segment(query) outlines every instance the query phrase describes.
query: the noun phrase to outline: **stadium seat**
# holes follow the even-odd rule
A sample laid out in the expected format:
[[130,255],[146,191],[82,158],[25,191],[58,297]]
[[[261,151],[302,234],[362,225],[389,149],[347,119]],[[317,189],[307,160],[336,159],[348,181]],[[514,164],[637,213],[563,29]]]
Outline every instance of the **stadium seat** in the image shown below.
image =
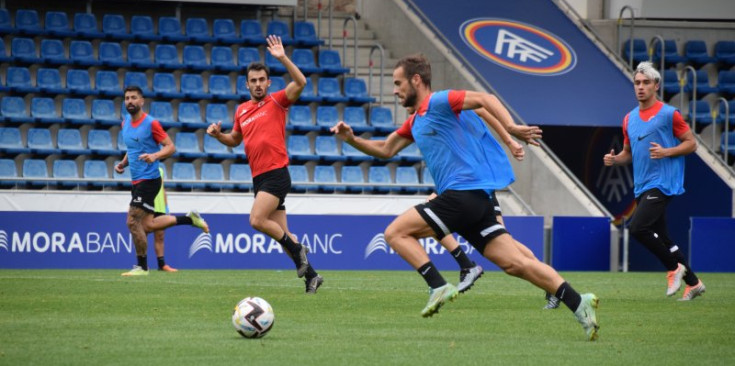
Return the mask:
[[336,50],[319,50],[319,66],[323,69],[325,73],[330,74],[343,74],[349,72],[349,68],[342,67],[341,60],[339,54]]
[[429,185],[434,185],[435,183],[431,174],[429,170],[427,170],[429,169],[424,167],[422,170],[422,184]]
[[228,43],[239,43],[240,39],[236,33],[236,29],[234,23],[231,19],[215,19],[213,23],[213,35],[215,39],[219,42]]
[[208,64],[204,48],[202,46],[194,45],[188,45],[184,46],[183,53],[183,63],[187,68],[195,70],[208,70],[213,68]]
[[284,78],[279,76],[271,76],[270,78],[271,82],[271,86],[269,88],[269,93],[274,93],[281,90],[285,89],[286,85],[286,82]]
[[306,80],[306,84],[299,98],[299,101],[307,103],[316,102],[321,102],[323,98],[317,96],[311,78],[307,77]]
[[22,9],[16,10],[15,24],[15,28],[20,34],[33,36],[42,34],[43,30],[41,27],[40,20],[38,14],[36,10]]
[[199,146],[199,142],[198,138],[195,133],[191,132],[178,132],[175,136],[176,156],[182,156],[188,158],[197,158],[206,157],[206,155]]
[[116,141],[117,145],[117,149],[121,151],[124,154],[127,149],[127,147],[124,141],[123,134],[120,132],[118,132]]
[[205,163],[201,166],[201,181],[207,181],[205,184],[207,188],[216,190],[225,189],[234,189],[234,184],[230,183],[225,183],[224,172],[223,168],[221,164]]
[[289,107],[288,118],[288,127],[293,129],[297,131],[314,131],[320,129],[314,125],[311,114],[311,110],[308,106],[300,105],[294,105]]
[[247,68],[248,65],[253,62],[260,62],[261,58],[259,52],[257,48],[247,47],[242,47],[238,49],[238,64],[240,68]]
[[314,182],[319,184],[318,186],[318,190],[324,192],[334,192],[337,186],[337,179],[335,170],[334,166],[326,166],[318,165],[314,167]]
[[98,65],[101,63],[96,59],[92,45],[89,41],[81,41],[75,40],[71,41],[69,53],[70,53],[70,59],[73,64],[83,66],[93,66]]
[[4,152],[7,154],[19,154],[30,153],[31,149],[26,147],[22,138],[19,128],[11,127],[0,127],[0,151]]
[[186,22],[185,30],[188,37],[196,42],[205,43],[210,43],[215,41],[215,38],[211,36],[206,19],[202,18],[188,18]]
[[52,177],[56,179],[56,184],[66,187],[71,187],[78,186],[83,183],[79,181],[79,174],[77,165],[74,160],[66,159],[61,159],[53,161]]
[[74,98],[65,98],[62,103],[62,116],[65,122],[73,124],[94,124],[94,120],[92,120],[90,115],[87,109],[84,99]]
[[234,59],[233,52],[230,47],[214,46],[211,50],[211,64],[214,69],[218,71],[235,71],[239,69],[235,64]]
[[12,26],[10,16],[8,10],[5,8],[0,8],[0,33],[3,34],[10,34],[15,33],[15,28]]
[[378,128],[384,131],[393,131],[396,127],[393,121],[391,110],[385,107],[373,107],[370,111],[370,122],[371,126]]
[[245,164],[231,164],[229,170],[229,180],[236,184],[237,188],[243,190],[248,190],[252,188],[252,178],[251,169],[249,165]]
[[240,31],[241,37],[245,43],[258,45],[259,44],[266,44],[266,41],[262,31],[262,26],[258,20],[246,19],[241,21]]
[[85,95],[96,95],[97,91],[92,89],[91,82],[88,70],[69,69],[67,72],[67,88],[71,93]]
[[187,98],[192,99],[211,99],[211,94],[204,92],[204,88],[202,76],[199,74],[182,74],[180,80],[181,88],[181,92],[185,94]]
[[265,65],[270,69],[270,73],[271,77],[275,77],[272,75],[278,75],[285,74],[287,71],[284,65],[274,57],[269,52],[265,52]]
[[341,183],[343,183],[343,187],[337,187],[336,191],[344,191],[356,193],[364,191],[364,183],[365,183],[363,171],[360,166],[343,166],[341,169]]
[[61,152],[54,146],[52,141],[51,136],[50,130],[43,128],[30,128],[27,133],[27,138],[28,148],[30,148],[34,154],[39,154],[46,155],[57,154]]
[[246,76],[244,75],[238,75],[236,81],[236,92],[238,96],[239,96],[241,100],[246,100],[250,99],[250,93],[248,89],[247,90],[247,85]]
[[684,54],[688,61],[698,67],[706,64],[716,62],[717,60],[715,57],[709,56],[705,42],[702,40],[691,40],[686,42],[684,50]]
[[37,55],[35,43],[32,39],[28,38],[14,37],[11,42],[11,54],[14,60],[18,62],[27,63],[40,63],[44,61]]
[[94,99],[92,102],[92,109],[91,107],[92,119],[99,123],[105,125],[115,125],[119,126],[121,122],[121,118],[116,115],[114,103],[112,100]]
[[367,123],[364,107],[349,106],[344,108],[343,114],[343,118],[344,122],[348,124],[352,127],[355,132],[364,132],[373,130]]
[[720,93],[724,95],[735,95],[735,71],[729,71],[723,70],[718,72],[718,88]]
[[209,126],[205,123],[204,123],[201,116],[201,112],[199,104],[190,102],[183,102],[179,104],[178,115],[179,122],[184,123],[186,127],[193,128],[205,128]]
[[344,78],[344,93],[346,97],[348,97],[350,102],[359,104],[370,103],[375,102],[375,98],[373,98],[368,95],[366,83],[363,79],[355,78]]
[[[678,63],[687,63],[687,58],[683,56],[678,53],[677,45],[675,40],[664,40],[664,61],[665,65],[674,65]],[[654,51],[653,56],[653,63],[659,63],[661,59],[661,48],[660,41],[656,41],[653,46]]]
[[92,13],[75,13],[74,20],[74,33],[78,36],[89,38],[101,38],[106,35],[98,30],[97,21],[95,15]]
[[182,67],[182,63],[179,59],[178,52],[176,46],[168,44],[159,44],[155,47],[154,56],[154,62],[156,63],[156,67],[161,68],[174,69],[178,69]]
[[287,144],[287,149],[290,159],[294,160],[303,161],[307,161],[318,160],[318,157],[314,154],[309,141],[309,137],[305,135],[292,135],[288,137]]
[[318,126],[322,127],[323,130],[327,130],[339,122],[339,118],[337,108],[333,106],[318,106],[316,112],[316,122]]
[[372,186],[373,192],[385,193],[389,192],[394,188],[389,185],[392,184],[390,171],[387,166],[370,166],[368,172],[368,181]]
[[[717,93],[719,88],[710,86],[708,74],[706,70],[696,70],[696,89],[697,97],[700,98],[706,94],[711,93]],[[694,89],[694,78],[690,72],[686,73],[687,82],[683,90],[688,93],[692,93]]]
[[208,84],[209,86],[209,92],[215,99],[232,100],[238,100],[240,99],[232,90],[230,79],[228,75],[219,75],[214,74],[210,75]]
[[[725,103],[718,103],[719,109],[717,119],[717,123],[724,124],[728,121],[727,125],[726,130],[731,130],[735,125],[735,100],[730,100],[727,104],[729,111],[726,111]],[[727,119],[727,115],[729,115],[729,119]]]
[[349,98],[345,97],[342,93],[340,89],[340,85],[337,78],[329,77],[321,77],[318,82],[317,87],[317,91],[318,95],[324,99],[324,101],[331,103],[345,103],[349,101]]
[[376,160],[372,157],[358,150],[354,147],[346,143],[342,143],[342,154],[349,162],[354,163],[358,163],[363,161],[367,161]]
[[10,62],[12,60],[11,57],[9,57],[6,51],[5,44],[1,36],[0,39],[0,63],[6,62]]
[[134,43],[130,43],[128,46],[127,53],[128,63],[134,67],[139,68],[155,68],[157,65],[151,61],[150,47],[146,44]]
[[140,15],[134,15],[131,19],[130,27],[131,33],[136,40],[149,41],[159,41],[163,38],[155,33],[152,17],[148,16]]
[[41,91],[48,94],[62,94],[67,93],[67,89],[62,87],[61,80],[61,76],[59,70],[55,68],[38,68],[36,77],[37,85]]
[[[15,161],[11,159],[4,158],[0,160],[0,178],[14,178],[18,177],[17,168]],[[0,186],[13,186],[20,183],[20,181],[3,179],[4,180],[0,180]]]
[[204,152],[207,154],[209,158],[220,159],[234,159],[238,156],[235,153],[228,151],[228,147],[221,143],[217,139],[205,134],[203,140]]
[[206,187],[205,183],[200,183],[197,178],[194,165],[191,163],[177,162],[173,164],[172,175],[172,179],[174,184],[177,188],[184,189],[202,189]]
[[223,103],[208,103],[205,109],[205,122],[208,124],[220,122],[220,121],[224,124],[229,123],[232,119],[228,111],[227,105]]
[[714,55],[716,59],[727,67],[735,65],[735,41],[718,41],[715,45]]
[[58,123],[62,123],[63,119],[59,117],[58,112],[57,114],[55,103],[53,99],[44,97],[37,97],[31,99],[31,115],[36,122],[49,124]]
[[188,41],[189,37],[184,36],[182,33],[181,24],[178,18],[172,17],[166,17],[164,16],[159,18],[158,26],[159,30],[159,34],[164,41],[169,42],[177,42]]
[[[649,58],[647,46],[643,39],[633,39],[633,65],[643,61],[648,61]],[[623,60],[627,63],[630,59],[630,40],[626,40],[623,44],[622,48]]]
[[66,57],[65,52],[64,46],[61,40],[55,39],[42,39],[40,49],[41,54],[40,56],[44,63],[49,64],[58,65],[62,65],[70,63],[70,60]]
[[179,91],[175,78],[173,73],[155,73],[153,76],[153,91],[156,97],[168,99],[180,99],[184,98],[185,94]]
[[119,155],[122,153],[113,147],[112,142],[111,136],[109,130],[97,130],[93,129],[89,130],[87,138],[88,143],[88,147],[94,154],[101,155]]
[[296,21],[294,24],[294,42],[299,45],[309,47],[317,46],[325,43],[323,40],[318,39],[314,25],[310,22],[306,21]]
[[115,183],[111,181],[108,171],[107,165],[105,161],[97,160],[85,160],[83,166],[83,173],[82,177],[86,180],[88,185],[100,187],[111,186],[115,185]]
[[67,129],[63,128],[58,130],[57,139],[57,145],[61,152],[65,154],[76,155],[89,155],[92,151],[86,148],[83,143],[79,129]]
[[145,73],[141,72],[127,71],[124,77],[123,88],[127,88],[129,86],[136,86],[140,88],[146,95],[150,90],[148,84],[148,79]]
[[399,150],[398,156],[402,162],[406,162],[413,163],[418,162],[422,160],[422,156],[416,144],[410,144],[400,151]]
[[126,24],[125,20],[122,15],[116,14],[107,14],[103,16],[102,23],[102,30],[106,37],[114,39],[125,40],[129,40],[134,38],[133,35],[127,32]]
[[45,33],[53,36],[60,37],[71,37],[75,36],[75,32],[71,30],[68,18],[66,12],[51,11],[47,11],[45,15],[45,20],[44,24],[45,28]]
[[294,64],[306,75],[316,73],[322,73],[323,69],[317,66],[315,62],[314,55],[311,49],[294,49],[291,58]]
[[347,160],[338,150],[337,145],[337,141],[335,137],[331,136],[317,136],[315,140],[315,152],[319,159],[323,161],[331,162],[338,161],[343,161]]
[[15,96],[6,96],[0,99],[0,111],[4,120],[13,123],[22,123],[33,122],[33,118],[30,117],[27,111],[25,102],[23,98]]
[[113,71],[97,71],[97,73],[95,76],[95,81],[96,89],[100,95],[108,96],[113,97],[119,96],[123,96],[123,90],[121,89],[117,72]]
[[179,124],[174,120],[173,112],[173,108],[170,102],[166,101],[155,101],[150,103],[150,108],[149,113],[153,118],[157,119],[163,128],[175,127]]
[[[695,133],[699,133],[708,125],[712,124],[713,121],[711,113],[710,103],[705,100],[699,100],[695,101],[689,101],[689,108],[688,119],[690,122],[695,121],[694,117],[696,117]],[[696,104],[696,112],[694,109]]]
[[666,69],[662,74],[662,78],[663,78],[662,82],[663,88],[665,95],[670,96],[680,92],[681,88],[679,83],[678,74],[676,70],[672,69]]
[[289,165],[288,168],[289,174],[291,178],[292,184],[292,192],[302,193],[307,190],[309,181],[308,176],[308,172],[305,166],[301,165]]
[[266,28],[266,35],[274,35],[280,37],[284,45],[290,45],[294,44],[293,38],[292,38],[288,24],[282,21],[274,19],[268,22]]
[[[25,159],[23,162],[23,169],[22,176],[25,178],[49,178],[47,165],[45,160],[41,159]],[[28,181],[29,184],[35,186],[46,186],[50,183],[48,180],[44,181],[32,181]]]
[[13,66],[7,68],[6,75],[6,84],[10,91],[22,94],[36,93],[40,91],[40,88],[33,86],[31,82],[31,77],[29,69],[24,67],[11,67]]
[[[726,132],[722,134],[721,139],[720,151],[726,154],[725,159],[727,159],[728,165],[732,165],[735,160],[735,131],[730,132]],[[727,142],[727,146],[725,146],[726,140]]]

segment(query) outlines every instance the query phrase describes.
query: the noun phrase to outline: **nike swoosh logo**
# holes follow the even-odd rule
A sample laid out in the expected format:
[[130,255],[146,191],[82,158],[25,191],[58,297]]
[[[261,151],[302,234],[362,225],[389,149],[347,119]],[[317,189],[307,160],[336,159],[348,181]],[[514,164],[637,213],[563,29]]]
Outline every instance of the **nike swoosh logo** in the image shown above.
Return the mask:
[[427,268],[420,274],[425,275],[426,275],[430,269],[432,267],[429,267]]
[[430,130],[432,131],[422,133],[422,135],[431,136],[436,136],[437,134],[438,133],[434,130]]
[[658,197],[652,196],[647,196],[646,200],[647,198],[647,200],[658,199]]
[[638,136],[638,141],[641,141],[648,136],[654,133],[652,132],[649,133],[641,136]]
[[240,116],[244,115],[247,111],[246,108],[244,111],[243,109],[239,115]]
[[137,138],[133,138],[131,139],[137,142],[139,142],[139,139]]

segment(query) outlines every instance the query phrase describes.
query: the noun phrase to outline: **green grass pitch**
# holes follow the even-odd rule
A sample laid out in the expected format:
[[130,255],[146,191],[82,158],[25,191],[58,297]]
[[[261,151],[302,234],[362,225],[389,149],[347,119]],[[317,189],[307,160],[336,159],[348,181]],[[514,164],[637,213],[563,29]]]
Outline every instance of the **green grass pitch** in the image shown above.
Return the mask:
[[[177,273],[154,272],[142,278],[120,278],[121,270],[0,270],[0,365],[234,365],[539,365],[543,364],[616,365],[731,365],[735,360],[735,274],[700,274],[708,289],[704,296],[688,303],[665,297],[665,273],[605,273],[573,272],[562,274],[581,292],[594,291],[601,299],[598,319],[601,326],[599,342],[584,341],[584,332],[568,309],[543,310],[543,292],[521,280],[496,272],[489,272],[476,283],[475,287],[444,307],[432,318],[424,319],[419,314],[429,296],[424,282],[414,271],[323,271],[325,283],[316,296],[305,295],[303,281],[296,279],[294,271],[222,271],[184,270]],[[234,331],[230,319],[234,305],[245,296],[259,296],[270,302],[275,312],[275,327],[263,339],[244,339]],[[446,279],[457,282],[457,272],[444,271]]]

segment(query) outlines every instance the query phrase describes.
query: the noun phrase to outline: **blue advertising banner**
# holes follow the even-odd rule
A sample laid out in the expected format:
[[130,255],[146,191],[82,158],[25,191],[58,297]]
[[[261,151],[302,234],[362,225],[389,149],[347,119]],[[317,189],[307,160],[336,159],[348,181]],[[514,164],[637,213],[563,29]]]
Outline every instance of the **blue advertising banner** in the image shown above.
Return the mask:
[[635,102],[631,80],[550,0],[489,1],[485,0],[463,1],[462,6],[443,0],[408,1],[410,5],[437,34],[449,48],[455,50],[461,61],[502,98],[527,124],[575,126],[619,126],[623,115]]
[[[126,214],[117,213],[0,212],[0,268],[128,268],[135,264],[135,247],[126,225]],[[293,265],[277,242],[250,227],[247,215],[225,214],[209,214],[205,216],[211,228],[211,234],[204,234],[200,230],[187,226],[172,227],[165,231],[166,261],[181,269],[292,269]],[[309,246],[311,253],[309,257],[315,268],[334,270],[411,270],[410,266],[391,250],[385,241],[383,231],[395,216],[303,215],[289,215],[289,226],[303,244]],[[506,217],[506,225],[515,238],[528,246],[541,259],[543,254],[543,217]],[[429,238],[419,240],[439,269],[458,270],[456,263],[436,240]],[[489,270],[497,270],[460,237],[458,242],[470,256]],[[149,265],[155,266],[152,237],[149,235]]]
[[735,263],[732,259],[735,255],[735,246],[732,245],[735,237],[735,219],[728,217],[691,217],[691,233],[690,264],[693,269],[698,272],[735,272]]

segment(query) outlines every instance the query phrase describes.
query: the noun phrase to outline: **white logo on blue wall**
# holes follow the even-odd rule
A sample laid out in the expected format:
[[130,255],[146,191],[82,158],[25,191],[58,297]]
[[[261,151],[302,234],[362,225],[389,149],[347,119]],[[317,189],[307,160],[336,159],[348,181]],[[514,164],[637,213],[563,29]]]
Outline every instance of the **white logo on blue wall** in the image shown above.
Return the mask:
[[[284,253],[282,246],[275,240],[262,233],[217,233],[213,235],[202,233],[190,244],[189,255],[190,259],[198,252],[206,250],[214,254],[261,254]],[[339,245],[343,235],[340,233],[311,233],[305,234],[298,238],[301,244],[307,246],[312,254],[342,254],[342,250]]]
[[4,230],[0,230],[0,248],[5,249],[5,251],[8,251],[9,250],[8,245],[8,241],[7,234]]
[[191,258],[194,254],[200,250],[205,249],[212,252],[212,241],[210,233],[200,233],[191,245],[189,251],[189,258]]
[[364,258],[366,259],[374,252],[379,250],[389,254],[390,249],[386,241],[385,242],[385,237],[383,233],[379,233],[372,238],[368,245],[365,249],[365,253]]
[[[379,233],[372,238],[366,247],[364,258],[366,259],[375,252],[381,251],[387,254],[395,254],[395,252],[386,241],[383,233]],[[432,237],[418,239],[420,245],[423,247],[427,254],[442,254],[446,252],[446,250],[439,241]],[[471,254],[475,250],[462,236],[455,236],[455,238],[464,252]]]
[[0,229],[0,248],[11,253],[104,253],[134,253],[132,237],[129,233],[115,232],[75,232],[67,233],[54,231],[50,232],[41,231],[35,232],[7,232]]

